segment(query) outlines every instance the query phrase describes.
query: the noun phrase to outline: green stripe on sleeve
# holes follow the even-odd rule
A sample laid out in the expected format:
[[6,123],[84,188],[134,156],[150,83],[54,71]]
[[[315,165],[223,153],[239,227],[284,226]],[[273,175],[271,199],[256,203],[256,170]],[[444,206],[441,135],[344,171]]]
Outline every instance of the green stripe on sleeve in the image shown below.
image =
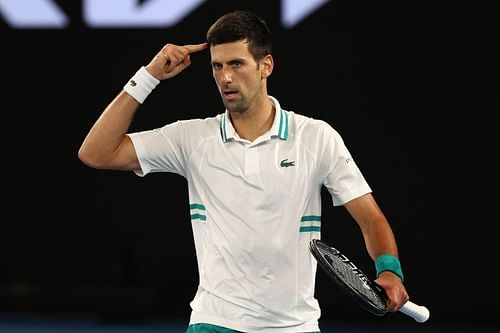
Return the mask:
[[206,208],[203,204],[199,203],[192,203],[194,204],[190,204],[190,209],[195,209],[206,210]]
[[191,216],[191,220],[195,220],[200,219],[198,220],[206,221],[206,216],[202,214],[192,214]]
[[301,218],[301,222],[310,221],[321,221],[321,216],[313,215],[306,215]]

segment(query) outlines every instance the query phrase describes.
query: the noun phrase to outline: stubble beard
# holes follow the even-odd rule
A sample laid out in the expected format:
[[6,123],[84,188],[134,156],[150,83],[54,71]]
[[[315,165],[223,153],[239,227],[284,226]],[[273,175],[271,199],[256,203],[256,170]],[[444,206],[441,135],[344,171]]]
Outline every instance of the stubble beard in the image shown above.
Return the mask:
[[240,99],[236,101],[231,101],[223,100],[223,103],[226,109],[231,113],[243,114],[243,113],[247,112],[248,108],[248,105],[244,99]]

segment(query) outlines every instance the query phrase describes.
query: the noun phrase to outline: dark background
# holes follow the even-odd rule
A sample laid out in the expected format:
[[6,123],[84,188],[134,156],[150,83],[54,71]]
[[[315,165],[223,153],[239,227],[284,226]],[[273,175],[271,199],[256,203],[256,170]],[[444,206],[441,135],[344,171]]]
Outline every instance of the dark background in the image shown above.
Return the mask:
[[[174,174],[153,174],[141,179],[130,172],[94,170],[80,163],[76,153],[88,130],[105,107],[140,66],[147,63],[165,43],[190,44],[203,42],[208,26],[226,11],[239,8],[254,10],[268,22],[274,34],[275,71],[269,81],[269,93],[278,98],[285,109],[326,120],[341,133],[393,227],[398,241],[407,288],[413,302],[429,307],[432,319],[421,325],[499,326],[497,236],[498,222],[496,114],[499,110],[498,87],[498,18],[488,1],[329,1],[293,28],[281,26],[279,1],[207,1],[172,28],[91,29],[82,20],[81,1],[56,1],[72,20],[66,29],[14,29],[0,16],[1,66],[0,140],[1,144],[0,312],[4,314],[36,313],[50,315],[88,314],[105,321],[137,321],[157,318],[187,320],[197,283],[197,270],[190,224],[186,181]],[[130,131],[158,127],[178,119],[204,118],[224,111],[211,74],[209,52],[193,55],[193,66],[174,79],[162,83],[139,110]],[[324,192],[323,237],[345,251],[369,276],[375,273],[357,226],[341,207],[333,209],[329,195]],[[352,305],[319,271],[317,295],[323,308],[322,320],[337,322],[380,322],[416,325],[401,313],[377,318]]]

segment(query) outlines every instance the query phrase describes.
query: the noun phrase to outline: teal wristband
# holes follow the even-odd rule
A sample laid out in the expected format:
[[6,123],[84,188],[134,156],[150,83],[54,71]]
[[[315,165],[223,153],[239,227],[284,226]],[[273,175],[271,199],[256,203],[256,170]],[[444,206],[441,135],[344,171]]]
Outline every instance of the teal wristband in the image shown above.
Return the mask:
[[385,254],[378,256],[375,261],[376,273],[377,278],[381,273],[385,271],[389,271],[394,273],[400,277],[401,281],[405,280],[404,279],[403,273],[401,267],[399,259],[396,256],[388,254]]

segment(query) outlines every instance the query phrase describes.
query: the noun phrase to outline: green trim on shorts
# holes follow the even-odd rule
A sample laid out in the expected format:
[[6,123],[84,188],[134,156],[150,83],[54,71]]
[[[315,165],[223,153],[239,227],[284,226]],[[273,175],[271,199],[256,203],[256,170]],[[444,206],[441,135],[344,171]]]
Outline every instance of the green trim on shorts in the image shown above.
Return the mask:
[[215,325],[202,323],[197,323],[199,324],[193,324],[188,326],[186,333],[236,333],[237,331],[223,327]]
[[[186,333],[242,333],[237,331],[223,327],[215,325],[203,323],[196,323],[198,324],[193,324],[188,326]],[[320,331],[316,331],[318,332],[309,332],[312,333],[320,333]]]

